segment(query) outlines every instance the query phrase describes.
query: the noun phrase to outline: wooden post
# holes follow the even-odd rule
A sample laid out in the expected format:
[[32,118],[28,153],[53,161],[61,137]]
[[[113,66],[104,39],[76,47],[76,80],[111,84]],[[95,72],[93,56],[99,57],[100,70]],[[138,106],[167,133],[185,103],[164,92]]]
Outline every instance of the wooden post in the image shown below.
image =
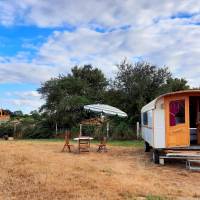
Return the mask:
[[56,136],[58,132],[57,123],[56,121],[56,123]]
[[197,99],[197,124],[200,120],[200,99]]
[[137,129],[137,139],[139,139],[140,135],[140,126],[138,121],[136,125]]
[[14,121],[14,125],[13,136],[13,137],[17,136],[15,135],[16,133],[16,127],[17,125]]
[[199,113],[200,108],[199,101],[200,101],[198,98],[197,101],[197,123],[196,121],[197,129],[197,143],[199,146],[200,142],[200,111]]

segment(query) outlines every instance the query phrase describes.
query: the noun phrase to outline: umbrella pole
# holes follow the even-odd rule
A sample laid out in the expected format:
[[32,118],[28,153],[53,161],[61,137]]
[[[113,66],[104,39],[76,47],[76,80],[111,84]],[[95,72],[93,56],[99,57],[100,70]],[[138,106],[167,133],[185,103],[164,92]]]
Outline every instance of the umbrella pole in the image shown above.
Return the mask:
[[82,134],[82,124],[80,124],[80,133],[79,135],[81,138]]
[[109,138],[109,122],[107,122],[107,138]]

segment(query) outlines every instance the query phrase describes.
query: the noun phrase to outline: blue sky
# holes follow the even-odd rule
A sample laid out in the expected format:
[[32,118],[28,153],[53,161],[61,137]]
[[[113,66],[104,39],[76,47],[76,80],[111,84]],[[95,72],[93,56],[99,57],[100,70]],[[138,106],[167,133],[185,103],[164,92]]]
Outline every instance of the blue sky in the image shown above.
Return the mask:
[[21,110],[26,113],[38,108],[44,102],[40,97],[36,90],[41,83],[60,74],[67,74],[74,65],[81,65],[91,63],[103,70],[107,77],[113,77],[116,71],[116,66],[122,59],[126,58],[131,61],[144,60],[160,66],[168,66],[174,75],[174,76],[186,78],[191,86],[196,87],[200,86],[200,61],[199,57],[200,53],[200,1],[190,0],[185,1],[181,0],[154,0],[150,1],[146,0],[113,0],[89,0],[85,1],[79,0],[57,0],[56,5],[54,0],[21,0],[19,1],[11,0],[0,1],[0,73],[1,77],[0,82],[0,106],[13,110]]

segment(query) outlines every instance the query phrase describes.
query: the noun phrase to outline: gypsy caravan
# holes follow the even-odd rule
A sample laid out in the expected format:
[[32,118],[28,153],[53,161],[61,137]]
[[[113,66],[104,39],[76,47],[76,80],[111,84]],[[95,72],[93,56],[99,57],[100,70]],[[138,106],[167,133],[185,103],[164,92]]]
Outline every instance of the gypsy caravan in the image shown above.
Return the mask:
[[200,151],[200,90],[187,90],[164,94],[160,96],[143,107],[141,111],[142,136],[145,142],[145,151],[150,151],[151,147],[153,150],[153,159],[155,163],[159,163],[159,157],[164,150],[195,150]]

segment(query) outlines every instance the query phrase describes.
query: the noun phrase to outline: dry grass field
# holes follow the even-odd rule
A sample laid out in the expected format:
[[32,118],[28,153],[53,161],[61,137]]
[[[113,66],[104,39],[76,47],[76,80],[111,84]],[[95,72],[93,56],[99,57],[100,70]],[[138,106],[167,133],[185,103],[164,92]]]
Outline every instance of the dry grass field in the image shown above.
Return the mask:
[[45,141],[41,142],[33,141],[0,141],[0,199],[5,200],[24,200],[28,199],[33,200],[39,200],[48,199],[52,200],[62,199],[93,200],[97,199],[114,200],[123,199],[127,200],[136,199],[145,199],[149,200],[160,199],[196,199],[200,198],[200,173],[187,171],[183,165],[177,163],[173,165],[169,163],[165,166],[154,165],[150,159],[150,155],[144,153],[142,147],[119,147],[109,146],[109,152],[105,153],[95,153],[96,146],[92,145],[92,152],[79,154],[77,153],[60,153],[63,143],[59,142],[51,142]]

